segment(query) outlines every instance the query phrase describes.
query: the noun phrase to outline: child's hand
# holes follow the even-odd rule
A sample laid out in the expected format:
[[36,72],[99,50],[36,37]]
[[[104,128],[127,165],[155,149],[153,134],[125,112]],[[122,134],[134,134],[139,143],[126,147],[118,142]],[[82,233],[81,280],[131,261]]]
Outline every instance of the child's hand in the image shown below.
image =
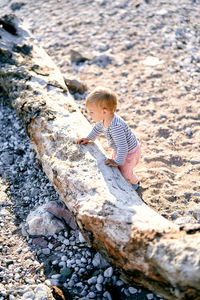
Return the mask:
[[116,164],[114,160],[111,159],[107,159],[104,161],[104,165],[105,164],[109,166],[118,167],[118,166],[117,162]]
[[83,144],[81,145],[87,144],[90,140],[87,138],[80,138],[82,139],[77,139],[76,142],[78,144]]

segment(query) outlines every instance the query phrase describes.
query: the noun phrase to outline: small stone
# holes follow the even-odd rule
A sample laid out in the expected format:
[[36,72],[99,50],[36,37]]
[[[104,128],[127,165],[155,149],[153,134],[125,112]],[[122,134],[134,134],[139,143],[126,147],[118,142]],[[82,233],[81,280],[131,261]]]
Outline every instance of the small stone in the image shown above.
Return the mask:
[[28,292],[23,294],[23,299],[30,299],[30,300],[35,298],[35,295],[33,291]]
[[196,164],[200,164],[200,159],[196,158],[193,158],[190,160],[191,164],[196,165]]
[[129,287],[128,290],[130,293],[131,294],[135,294],[139,291],[137,289],[133,287]]
[[48,247],[51,251],[52,250],[54,246],[51,242],[50,244],[49,242]]
[[152,294],[147,294],[146,296],[148,300],[152,300],[154,297],[154,295]]
[[195,191],[193,195],[197,197],[200,197],[200,193],[196,192]]
[[100,274],[97,278],[97,283],[99,284],[103,283],[104,279],[104,277]]
[[74,63],[78,64],[87,61],[85,60],[89,60],[90,59],[84,56],[79,52],[74,50],[70,50],[70,58],[72,63]]
[[86,243],[85,239],[82,234],[83,233],[79,232],[79,239],[80,243]]
[[102,290],[103,289],[101,284],[97,283],[95,286],[97,291],[101,292]]
[[105,291],[103,295],[103,297],[107,298],[108,300],[112,300],[112,298],[109,292],[107,291]]
[[87,296],[89,299],[93,299],[96,298],[96,294],[93,292],[89,292]]
[[95,276],[88,279],[88,284],[91,285],[96,284],[97,280],[97,277]]
[[191,136],[192,134],[192,129],[188,127],[188,129],[187,127],[185,131],[188,136]]
[[50,277],[53,279],[59,279],[60,278],[60,274],[54,274]]
[[65,239],[62,241],[64,245],[68,246],[70,243],[68,239]]
[[23,2],[17,1],[19,2],[13,2],[10,7],[12,7],[10,8],[14,11],[21,9],[21,7],[25,5],[25,3]]
[[61,258],[62,261],[67,261],[68,259],[66,255],[63,255]]
[[106,277],[107,278],[112,276],[113,272],[113,268],[111,267],[107,268],[104,272],[104,277]]
[[171,219],[173,220],[177,219],[178,215],[177,212],[172,212],[171,215]]
[[117,280],[116,285],[117,286],[122,286],[124,284],[122,280]]
[[87,88],[86,84],[83,83],[75,79],[72,79],[64,78],[65,83],[68,88],[73,92],[75,93],[77,92],[81,94],[86,93],[84,92],[88,89]]
[[128,298],[130,295],[130,294],[128,290],[126,289],[124,289],[124,293]]
[[42,237],[37,237],[39,238],[35,238],[32,240],[32,244],[38,246],[46,248],[48,244],[48,242]]
[[45,255],[49,255],[50,253],[50,249],[48,248],[44,248],[43,250],[42,248],[42,253]]

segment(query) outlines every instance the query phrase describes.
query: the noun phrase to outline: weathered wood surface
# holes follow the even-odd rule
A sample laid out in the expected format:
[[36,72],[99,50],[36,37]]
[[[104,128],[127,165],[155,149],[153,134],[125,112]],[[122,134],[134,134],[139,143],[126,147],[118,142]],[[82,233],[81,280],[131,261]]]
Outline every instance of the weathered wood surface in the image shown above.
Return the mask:
[[200,299],[200,237],[199,228],[180,228],[159,215],[144,204],[137,194],[123,178],[118,170],[104,165],[105,154],[99,143],[82,146],[76,144],[75,139],[84,136],[90,131],[91,127],[79,110],[66,89],[62,75],[46,53],[34,43],[27,31],[20,29],[15,18],[9,17],[10,24],[15,24],[16,33],[4,25],[5,18],[1,19],[0,38],[0,93],[4,95],[5,99],[9,98],[13,106],[23,122],[31,141],[34,145],[44,170],[58,192],[62,200],[72,213],[80,229],[88,242],[102,253],[111,263],[119,268],[127,280],[136,282],[160,294],[166,299]]

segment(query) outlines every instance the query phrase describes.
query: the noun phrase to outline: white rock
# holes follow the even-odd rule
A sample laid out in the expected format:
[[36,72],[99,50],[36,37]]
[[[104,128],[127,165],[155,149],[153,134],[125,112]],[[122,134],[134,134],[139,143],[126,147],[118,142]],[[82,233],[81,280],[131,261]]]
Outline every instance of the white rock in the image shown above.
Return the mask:
[[28,227],[28,233],[31,235],[45,235],[43,236],[49,235],[53,235],[58,232],[64,229],[64,224],[59,220],[54,217],[49,213],[46,210],[46,205],[42,205],[35,210],[30,212],[26,220]]

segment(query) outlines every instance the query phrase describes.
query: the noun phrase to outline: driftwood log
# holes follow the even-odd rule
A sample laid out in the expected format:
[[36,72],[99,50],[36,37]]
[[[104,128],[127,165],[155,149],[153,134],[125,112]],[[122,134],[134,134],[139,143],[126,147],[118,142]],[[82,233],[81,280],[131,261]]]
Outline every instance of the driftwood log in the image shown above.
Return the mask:
[[161,295],[166,299],[200,299],[200,227],[186,228],[181,228],[162,217],[147,206],[143,202],[121,175],[118,169],[108,167],[104,165],[105,154],[100,144],[96,143],[85,146],[80,146],[75,143],[76,139],[87,134],[91,128],[89,124],[79,110],[68,92],[61,74],[45,51],[36,45],[28,32],[20,26],[18,21],[14,16],[10,15],[0,18],[0,92],[6,101],[10,102],[23,122],[31,141],[34,145],[44,170],[59,194],[61,198],[73,215],[76,222],[87,241],[101,253],[109,262],[118,267],[129,282],[136,282]]

